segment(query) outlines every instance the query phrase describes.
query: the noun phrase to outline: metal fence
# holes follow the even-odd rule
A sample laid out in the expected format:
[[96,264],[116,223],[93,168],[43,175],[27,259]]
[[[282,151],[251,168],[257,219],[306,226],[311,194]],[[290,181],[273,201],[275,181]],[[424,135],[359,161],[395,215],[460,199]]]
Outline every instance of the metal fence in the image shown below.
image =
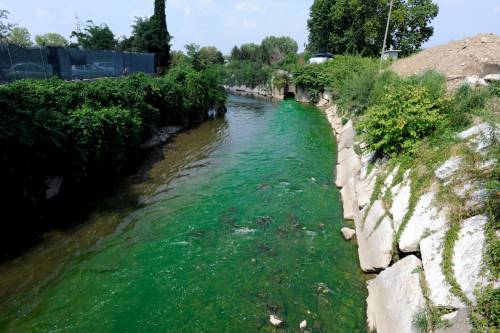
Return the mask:
[[71,48],[35,47],[21,47],[10,44],[0,44],[0,84],[26,78],[39,79],[47,79],[54,76],[67,80],[75,80],[92,79],[106,77],[116,77],[137,72],[155,74],[155,61],[154,54],[100,50],[87,50]]

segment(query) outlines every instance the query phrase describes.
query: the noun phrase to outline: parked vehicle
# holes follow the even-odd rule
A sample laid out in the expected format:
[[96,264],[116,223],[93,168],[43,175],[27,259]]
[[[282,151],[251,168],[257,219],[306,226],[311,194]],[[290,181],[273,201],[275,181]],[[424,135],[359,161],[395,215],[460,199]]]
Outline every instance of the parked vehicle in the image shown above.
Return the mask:
[[46,79],[50,75],[49,70],[42,65],[37,63],[25,62],[27,63],[19,63],[15,64],[5,71],[5,75],[8,80],[27,79],[27,78],[40,79]]

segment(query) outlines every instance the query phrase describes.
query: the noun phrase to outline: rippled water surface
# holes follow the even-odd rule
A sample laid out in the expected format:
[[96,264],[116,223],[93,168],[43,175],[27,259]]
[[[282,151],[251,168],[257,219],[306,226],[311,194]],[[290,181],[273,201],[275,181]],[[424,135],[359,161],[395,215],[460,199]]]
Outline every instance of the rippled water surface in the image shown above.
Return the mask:
[[177,137],[163,149],[163,158],[138,175],[128,180],[118,195],[105,201],[77,230],[52,232],[41,245],[15,260],[0,267],[0,332],[275,332],[268,322],[269,314],[276,313],[288,322],[282,332],[298,332],[298,324],[305,319],[313,332],[364,332],[365,291],[363,275],[359,272],[355,245],[342,240],[339,231],[342,224],[338,190],[333,185],[333,169],[335,158],[335,142],[325,117],[319,110],[290,101],[275,103],[240,97],[230,97],[226,119],[208,122]]

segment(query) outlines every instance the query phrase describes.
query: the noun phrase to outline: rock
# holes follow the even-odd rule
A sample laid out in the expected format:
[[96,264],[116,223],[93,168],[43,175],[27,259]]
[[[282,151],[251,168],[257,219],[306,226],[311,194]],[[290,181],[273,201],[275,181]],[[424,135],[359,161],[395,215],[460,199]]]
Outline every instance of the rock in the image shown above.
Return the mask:
[[452,176],[459,169],[461,164],[463,160],[463,158],[459,156],[456,156],[452,157],[442,164],[439,168],[435,170],[435,176],[441,180],[444,180]]
[[377,176],[377,172],[373,172],[363,180],[356,182],[356,195],[359,207],[362,208],[366,206],[370,203],[372,194],[374,190]]
[[343,187],[347,182],[351,178],[356,175],[360,171],[361,167],[361,162],[359,157],[355,154],[347,158],[337,165],[336,172],[336,185],[339,187]]
[[345,148],[350,148],[354,146],[355,131],[351,120],[349,120],[343,128],[340,134],[340,138],[338,146],[338,150],[341,150]]
[[359,209],[358,202],[356,196],[356,177],[351,177],[342,189],[341,193],[343,208],[343,215],[344,219],[349,220],[353,220],[359,213]]
[[401,251],[406,253],[417,252],[419,243],[425,233],[429,233],[438,231],[446,226],[447,221],[446,220],[447,213],[446,209],[437,210],[437,208],[432,204],[435,197],[435,192],[431,190],[423,195],[422,196],[417,203],[414,212],[401,235],[399,242],[399,247]]
[[487,123],[482,123],[480,124],[475,126],[458,134],[457,137],[460,139],[464,140],[476,136],[480,134],[487,134],[491,132],[491,126]]
[[353,239],[356,234],[356,231],[352,229],[343,227],[341,230],[341,232],[345,240],[349,240]]
[[426,282],[429,290],[428,295],[433,305],[439,307],[444,307],[461,308],[465,306],[457,297],[450,292],[451,287],[446,281],[441,266],[443,257],[444,237],[447,229],[443,229],[423,239],[420,243],[420,248],[424,270]]
[[357,155],[353,148],[345,148],[340,151],[339,150],[337,162],[339,164],[355,155]]
[[419,274],[414,271],[421,267],[421,262],[416,256],[408,256],[394,264],[393,266],[383,271],[374,279],[368,282],[368,289],[369,295],[367,299],[367,322],[370,330],[379,333],[419,333],[418,329],[413,325],[413,321],[416,315],[425,309],[425,302],[421,288],[420,289]]
[[481,86],[485,86],[487,85],[486,81],[476,76],[470,76],[465,78],[464,83],[472,87]]
[[441,319],[449,324],[451,326],[444,328],[436,329],[434,333],[470,333],[473,329],[469,321],[468,314],[466,309],[462,309],[442,316]]
[[477,152],[481,152],[488,148],[493,144],[497,142],[500,137],[500,131],[498,130],[491,130],[480,134],[468,142],[468,145]]
[[356,235],[358,242],[358,251],[361,269],[366,272],[376,272],[384,269],[388,267],[391,261],[392,255],[392,246],[394,238],[394,232],[391,219],[387,216],[381,201],[377,199],[369,210],[365,221],[362,220],[368,208],[367,206],[358,216],[355,220],[356,230]]
[[485,248],[485,227],[488,221],[488,217],[484,215],[479,215],[463,221],[459,235],[454,247],[453,258],[453,268],[456,279],[462,290],[471,301],[475,304],[475,299],[474,290],[479,287],[483,286],[487,284],[487,279],[481,273],[483,262],[483,255]]
[[330,102],[329,101],[329,100],[322,98],[321,98],[319,102],[316,104],[318,108],[319,107],[324,107],[328,106]]
[[500,81],[500,74],[490,74],[483,77],[483,79],[484,81],[489,82]]
[[275,327],[282,327],[284,323],[284,321],[278,317],[274,315],[270,315],[270,319],[269,320],[272,326],[273,325]]
[[390,212],[393,218],[394,226],[394,230],[398,231],[404,218],[408,211],[409,207],[409,203],[411,195],[411,184],[409,180],[403,184],[393,197],[393,201],[390,210]]
[[381,193],[383,194],[392,187],[392,183],[393,183],[395,177],[399,171],[399,166],[396,166],[385,179],[384,182]]
[[306,329],[307,327],[307,322],[308,321],[304,320],[299,324],[299,329],[302,331]]

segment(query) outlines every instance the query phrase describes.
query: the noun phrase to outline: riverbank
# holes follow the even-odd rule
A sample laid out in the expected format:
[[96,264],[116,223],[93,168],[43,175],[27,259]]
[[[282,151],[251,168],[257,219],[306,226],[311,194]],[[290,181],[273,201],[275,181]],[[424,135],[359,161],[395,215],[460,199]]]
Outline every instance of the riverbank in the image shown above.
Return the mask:
[[[436,332],[466,333],[473,330],[472,321],[477,320],[481,314],[477,312],[478,297],[483,297],[481,290],[492,290],[498,286],[495,274],[488,266],[488,240],[499,236],[492,233],[484,200],[485,190],[480,177],[474,175],[474,171],[490,173],[498,161],[491,154],[500,134],[499,129],[485,123],[481,123],[457,134],[456,142],[441,154],[431,177],[424,184],[417,184],[420,165],[409,165],[398,159],[377,159],[374,153],[363,149],[367,146],[357,137],[352,120],[346,123],[338,115],[336,105],[324,110],[338,141],[338,163],[336,169],[336,184],[341,190],[344,219],[354,222],[360,264],[363,272],[380,274],[368,283],[367,320],[369,329],[379,332],[425,332],[431,324]],[[457,221],[458,210],[468,209],[467,218]],[[468,148],[470,154],[476,155],[475,161],[463,155],[464,147]]]
[[173,133],[224,113],[226,95],[221,85],[222,81],[218,73],[209,69],[200,71],[184,66],[170,69],[167,75],[160,77],[152,77],[142,74],[136,74],[122,78],[80,82],[71,82],[55,79],[45,81],[23,80],[0,86],[0,146],[2,150],[2,162],[0,166],[0,201],[0,218],[4,223],[0,248],[0,258],[11,257],[37,242],[40,234],[52,228],[62,228],[76,224],[78,219],[67,219],[63,212],[75,210],[82,213],[99,199],[112,193],[123,178],[135,171],[147,151],[166,141]]

